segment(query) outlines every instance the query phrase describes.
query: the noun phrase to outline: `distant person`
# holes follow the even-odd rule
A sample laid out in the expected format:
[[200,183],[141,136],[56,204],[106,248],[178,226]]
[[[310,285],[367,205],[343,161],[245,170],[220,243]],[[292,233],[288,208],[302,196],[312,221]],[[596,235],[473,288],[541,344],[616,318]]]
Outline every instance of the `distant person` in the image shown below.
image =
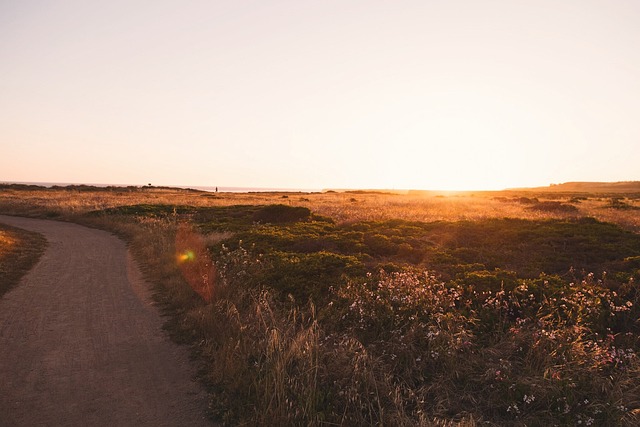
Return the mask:
[[218,187],[216,187],[215,190],[216,194],[218,191]]

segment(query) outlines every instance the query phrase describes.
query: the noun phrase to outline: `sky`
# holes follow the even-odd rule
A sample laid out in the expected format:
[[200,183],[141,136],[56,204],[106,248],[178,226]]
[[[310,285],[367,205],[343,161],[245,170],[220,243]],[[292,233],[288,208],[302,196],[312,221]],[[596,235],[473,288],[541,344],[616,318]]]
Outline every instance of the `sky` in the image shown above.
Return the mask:
[[166,1],[0,0],[0,181],[324,189],[347,188],[473,190],[539,186],[571,181],[640,181],[640,3],[635,0],[396,0]]

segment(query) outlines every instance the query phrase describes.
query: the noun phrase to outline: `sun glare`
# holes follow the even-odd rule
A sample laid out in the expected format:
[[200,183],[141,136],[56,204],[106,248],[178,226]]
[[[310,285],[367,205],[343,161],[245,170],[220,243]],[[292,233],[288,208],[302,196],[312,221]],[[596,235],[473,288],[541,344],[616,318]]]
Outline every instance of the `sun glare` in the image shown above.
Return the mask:
[[[379,153],[375,159],[378,164],[384,166],[378,175],[378,187],[386,187],[460,191],[465,190],[496,190],[512,187],[531,179],[525,166],[537,155],[529,148],[544,139],[549,130],[542,117],[530,106],[526,106],[507,96],[468,88],[468,90],[445,93],[435,96],[432,104],[412,106],[413,114],[408,116],[394,111],[387,111],[385,131],[376,135],[367,135],[372,151]],[[382,120],[381,115],[373,117],[367,125],[373,128]]]

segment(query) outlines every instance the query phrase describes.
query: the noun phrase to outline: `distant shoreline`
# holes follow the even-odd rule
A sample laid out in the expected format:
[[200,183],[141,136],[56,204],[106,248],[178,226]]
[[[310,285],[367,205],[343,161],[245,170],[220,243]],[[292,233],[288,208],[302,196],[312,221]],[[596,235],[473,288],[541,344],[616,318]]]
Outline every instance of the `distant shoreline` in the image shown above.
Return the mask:
[[418,195],[438,195],[476,193],[531,192],[565,194],[589,193],[610,194],[614,193],[629,194],[640,194],[640,181],[598,182],[569,182],[557,184],[551,184],[545,187],[524,187],[507,188],[500,190],[437,190],[415,189],[391,189],[325,188],[321,189],[295,188],[253,187],[221,186],[196,186],[162,185],[106,184],[84,183],[29,182],[0,181],[0,185],[15,185],[36,186],[48,188],[63,187],[128,188],[152,188],[161,189],[192,190],[205,192],[236,193],[314,193],[333,192],[344,193],[373,192]]
[[[205,186],[191,186],[169,185],[151,185],[150,189],[156,187],[161,188],[189,189],[210,192],[225,192],[240,193],[263,192],[321,192],[326,190],[318,189],[288,188],[249,187]],[[83,186],[102,188],[113,187],[134,187],[143,188],[150,187],[147,185],[125,184],[107,184],[85,183],[70,183],[48,182],[28,182],[6,181],[0,181],[0,185],[31,185],[49,188],[56,187]]]

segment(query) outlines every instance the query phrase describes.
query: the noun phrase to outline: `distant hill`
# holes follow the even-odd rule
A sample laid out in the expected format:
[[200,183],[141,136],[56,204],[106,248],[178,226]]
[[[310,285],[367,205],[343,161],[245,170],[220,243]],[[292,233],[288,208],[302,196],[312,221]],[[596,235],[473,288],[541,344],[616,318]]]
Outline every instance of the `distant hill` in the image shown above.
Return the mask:
[[547,187],[526,188],[512,189],[510,190],[521,190],[543,192],[582,193],[640,193],[640,181],[625,181],[623,182],[570,182],[558,184],[552,184]]

